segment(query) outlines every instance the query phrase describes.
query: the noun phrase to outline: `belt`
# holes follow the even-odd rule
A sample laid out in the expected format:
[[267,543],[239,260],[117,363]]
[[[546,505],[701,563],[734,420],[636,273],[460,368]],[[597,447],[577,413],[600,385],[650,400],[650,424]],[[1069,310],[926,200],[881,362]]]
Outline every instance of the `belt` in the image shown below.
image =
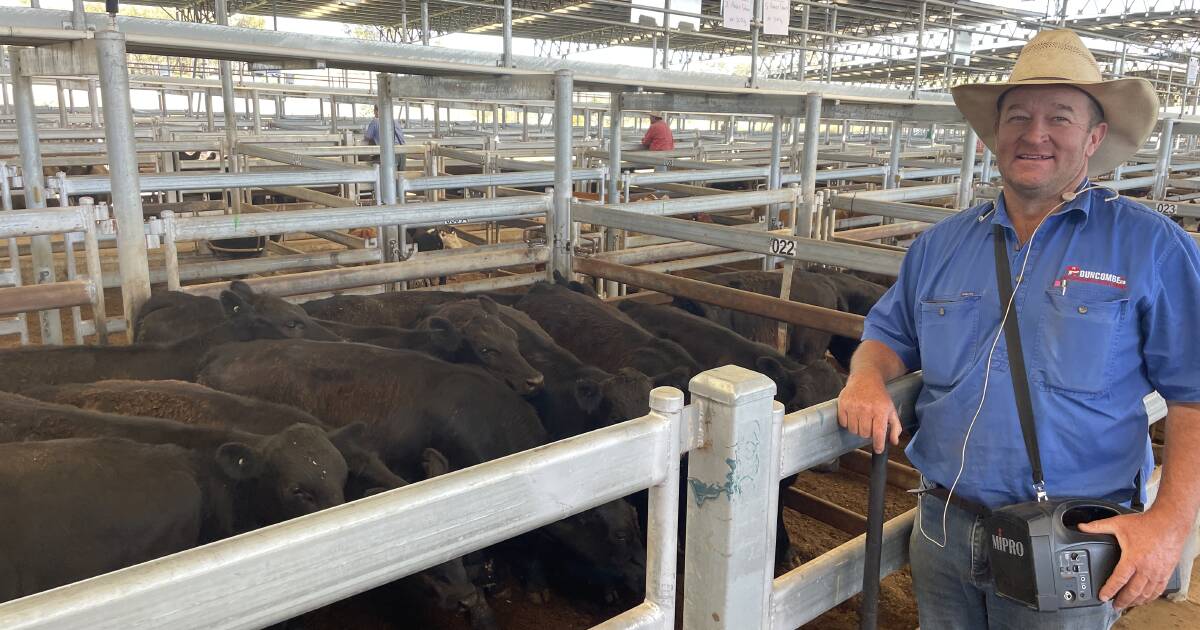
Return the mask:
[[939,485],[925,490],[923,492],[939,498],[943,501],[954,505],[978,517],[985,518],[991,516],[991,509],[981,504],[965,499],[958,495],[950,495],[949,490]]

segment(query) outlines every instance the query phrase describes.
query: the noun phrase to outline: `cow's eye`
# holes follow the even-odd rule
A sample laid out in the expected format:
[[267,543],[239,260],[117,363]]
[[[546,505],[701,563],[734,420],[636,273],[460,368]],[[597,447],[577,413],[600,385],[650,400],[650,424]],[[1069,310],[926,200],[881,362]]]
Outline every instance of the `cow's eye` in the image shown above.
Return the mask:
[[293,329],[302,327],[303,323],[297,320],[291,320],[286,323],[286,327]]
[[480,350],[481,354],[488,355],[492,354],[496,351],[494,349],[486,347],[485,347]]
[[313,503],[315,502],[313,494],[298,486],[292,486],[291,491],[292,495],[299,500],[309,503]]

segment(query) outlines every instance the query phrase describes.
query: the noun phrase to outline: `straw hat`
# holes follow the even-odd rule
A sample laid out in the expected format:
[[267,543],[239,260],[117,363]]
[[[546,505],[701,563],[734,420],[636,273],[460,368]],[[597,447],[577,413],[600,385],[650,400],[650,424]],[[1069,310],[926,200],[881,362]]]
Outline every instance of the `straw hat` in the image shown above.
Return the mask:
[[649,117],[656,118],[665,119],[664,112],[660,111],[653,111],[649,112]]
[[1138,78],[1103,80],[1099,66],[1091,53],[1072,30],[1041,31],[1021,50],[1007,83],[966,84],[953,87],[952,94],[956,105],[987,147],[995,152],[999,99],[1007,90],[1026,85],[1069,85],[1085,91],[1101,105],[1108,127],[1107,135],[1088,162],[1088,176],[1109,172],[1124,162],[1142,146],[1157,121],[1159,102],[1155,90],[1147,80]]

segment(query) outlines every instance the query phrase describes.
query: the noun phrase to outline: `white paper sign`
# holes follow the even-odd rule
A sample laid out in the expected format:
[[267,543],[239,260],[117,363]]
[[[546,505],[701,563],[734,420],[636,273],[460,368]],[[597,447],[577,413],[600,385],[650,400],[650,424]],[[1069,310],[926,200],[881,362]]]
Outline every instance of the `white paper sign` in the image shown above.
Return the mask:
[[724,28],[733,30],[750,31],[754,5],[753,0],[723,0],[722,8],[723,22]]
[[763,0],[763,33],[770,35],[787,35],[791,12],[790,5],[790,0]]
[[1186,82],[1189,86],[1193,86],[1197,83],[1198,67],[1199,65],[1197,57],[1189,57],[1186,74]]

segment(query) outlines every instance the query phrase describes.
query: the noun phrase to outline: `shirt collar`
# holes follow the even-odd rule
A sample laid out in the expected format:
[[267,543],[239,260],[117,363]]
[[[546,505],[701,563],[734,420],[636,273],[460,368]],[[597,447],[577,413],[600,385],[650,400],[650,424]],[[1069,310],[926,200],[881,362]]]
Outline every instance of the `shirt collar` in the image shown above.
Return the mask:
[[[1078,196],[1054,212],[1055,215],[1062,215],[1077,211],[1083,214],[1082,223],[1086,224],[1093,204],[1094,193],[1104,191],[1090,190],[1080,193],[1092,185],[1089,179],[1085,178],[1075,190]],[[1014,229],[1006,208],[1003,191],[994,203],[994,211],[991,217],[991,223]]]

